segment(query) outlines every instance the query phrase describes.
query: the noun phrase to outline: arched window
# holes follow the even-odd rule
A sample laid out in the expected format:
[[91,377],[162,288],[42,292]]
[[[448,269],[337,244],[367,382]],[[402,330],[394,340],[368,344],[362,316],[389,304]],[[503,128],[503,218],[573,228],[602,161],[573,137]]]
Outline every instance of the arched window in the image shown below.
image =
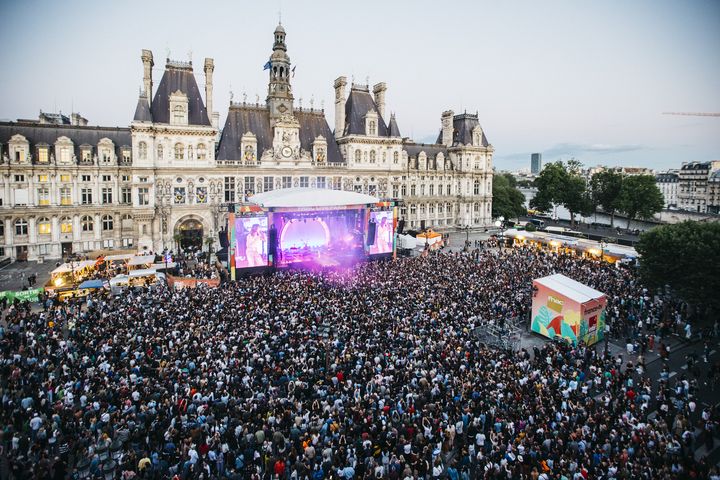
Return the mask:
[[37,222],[38,234],[44,235],[48,235],[51,234],[51,224],[49,219],[45,217],[41,217]]
[[63,217],[60,221],[60,229],[61,233],[72,233],[72,219],[69,217]]
[[139,158],[143,160],[147,158],[147,144],[144,142],[140,142],[138,146],[138,147]]
[[184,107],[181,105],[176,105],[173,110],[173,116],[175,125],[176,124],[183,124],[185,115],[184,114]]
[[15,221],[15,234],[18,235],[27,235],[28,233],[28,225],[27,220],[23,219],[25,218],[20,218]]
[[206,159],[206,148],[205,144],[201,143],[197,145],[197,159],[202,160]]
[[358,148],[358,150],[355,150],[355,161],[356,163],[360,163],[361,159],[361,152]]
[[393,155],[393,160],[394,164],[398,164],[399,162],[399,152],[395,151]]
[[81,227],[83,232],[92,232],[94,229],[94,221],[92,217],[86,215],[81,218]]
[[174,149],[174,158],[177,160],[182,160],[184,157],[184,145],[181,143],[176,143]]
[[160,143],[157,147],[157,157],[158,159],[162,159],[164,154],[163,145],[161,144]]
[[370,163],[376,163],[376,154],[375,150],[371,150],[370,153]]
[[109,215],[104,215],[102,218],[102,227],[103,231],[109,231],[113,230],[114,226],[113,216]]
[[475,180],[474,183],[474,187],[473,191],[474,195],[479,195],[480,193],[480,182],[479,180]]

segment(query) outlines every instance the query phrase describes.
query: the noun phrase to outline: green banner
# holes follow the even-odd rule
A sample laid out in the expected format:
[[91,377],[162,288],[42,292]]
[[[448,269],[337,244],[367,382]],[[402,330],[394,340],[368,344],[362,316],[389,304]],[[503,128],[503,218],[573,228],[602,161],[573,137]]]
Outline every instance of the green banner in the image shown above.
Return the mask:
[[14,300],[21,301],[39,302],[39,294],[44,290],[41,288],[37,288],[29,290],[21,291],[4,291],[0,292],[0,299],[5,298],[10,302]]

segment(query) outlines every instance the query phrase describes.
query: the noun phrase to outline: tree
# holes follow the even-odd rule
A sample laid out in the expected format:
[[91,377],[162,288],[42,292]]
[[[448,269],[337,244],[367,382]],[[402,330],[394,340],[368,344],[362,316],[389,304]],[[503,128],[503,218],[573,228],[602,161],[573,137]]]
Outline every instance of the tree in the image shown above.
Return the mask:
[[720,274],[720,223],[704,223],[687,221],[679,224],[659,226],[642,234],[636,248],[641,257],[640,262],[640,274],[645,284],[657,291],[669,287],[672,293],[681,299],[703,310],[708,307],[717,312],[720,308]]
[[646,219],[650,218],[656,213],[662,210],[664,203],[663,195],[655,183],[655,177],[651,175],[637,175],[628,177],[623,180],[621,191],[619,198],[618,209],[626,214],[628,218],[628,229],[630,226],[630,222],[636,218],[641,218]]
[[530,202],[530,207],[543,211],[548,211],[552,209],[554,204],[561,204],[562,192],[568,176],[568,172],[561,161],[557,161],[546,165],[535,181],[535,185],[537,192]]
[[492,216],[495,218],[502,216],[508,219],[517,217],[526,213],[526,209],[524,205],[525,197],[514,185],[515,179],[509,174],[500,174],[493,177],[492,193],[493,197],[492,208]]
[[582,164],[573,158],[567,166],[561,161],[551,163],[546,166],[535,181],[538,191],[531,201],[529,206],[544,211],[548,211],[556,205],[563,205],[570,213],[572,226],[574,223],[575,214],[588,214],[592,209],[586,183],[581,174]]
[[176,251],[179,252],[180,252],[181,248],[182,235],[180,233],[176,233],[173,235],[173,239],[176,247]]
[[614,220],[615,214],[619,207],[619,203],[623,180],[623,175],[616,171],[612,170],[604,170],[593,175],[590,183],[592,203],[596,206],[601,206],[604,212],[611,216],[611,226],[614,226]]

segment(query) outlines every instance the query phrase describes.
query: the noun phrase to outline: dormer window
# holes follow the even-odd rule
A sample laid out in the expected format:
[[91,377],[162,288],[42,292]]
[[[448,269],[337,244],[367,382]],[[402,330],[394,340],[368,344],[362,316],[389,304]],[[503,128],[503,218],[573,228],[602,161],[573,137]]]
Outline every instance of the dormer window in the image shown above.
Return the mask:
[[188,125],[188,98],[186,94],[179,90],[178,90],[170,95],[170,123],[173,125]]
[[366,136],[378,136],[378,115],[373,109],[366,114],[365,118],[366,126],[365,124],[366,130]]
[[46,164],[49,163],[49,147],[45,146],[42,146],[38,147],[38,163],[42,164]]

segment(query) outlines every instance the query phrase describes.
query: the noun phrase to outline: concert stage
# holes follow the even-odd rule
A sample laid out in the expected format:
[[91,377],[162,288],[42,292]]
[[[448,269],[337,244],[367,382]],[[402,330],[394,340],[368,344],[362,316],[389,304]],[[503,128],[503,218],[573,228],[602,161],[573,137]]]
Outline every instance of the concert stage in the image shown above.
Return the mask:
[[394,202],[382,202],[371,196],[354,192],[309,188],[293,188],[266,192],[252,196],[246,204],[236,206],[229,219],[229,235],[231,276],[235,278],[236,270],[266,268],[305,268],[314,269],[347,266],[372,256],[390,256],[394,254],[397,211]]

